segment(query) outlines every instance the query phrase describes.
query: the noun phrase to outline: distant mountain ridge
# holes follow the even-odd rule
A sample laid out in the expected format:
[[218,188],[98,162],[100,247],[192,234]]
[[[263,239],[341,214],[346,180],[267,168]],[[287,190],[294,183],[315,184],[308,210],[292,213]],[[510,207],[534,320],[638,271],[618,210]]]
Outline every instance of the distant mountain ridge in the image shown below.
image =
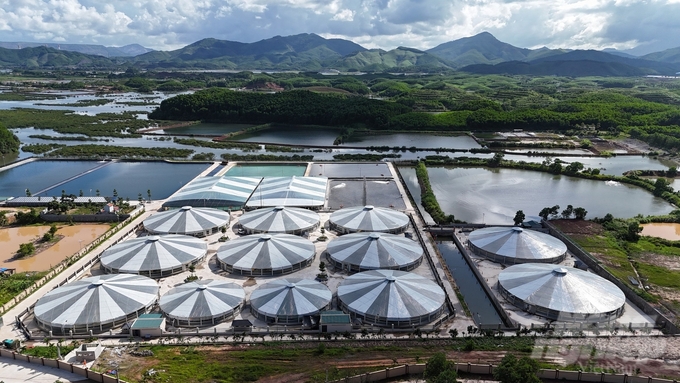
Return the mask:
[[131,44],[120,47],[111,47],[102,45],[84,44],[72,44],[50,43],[26,42],[0,42],[0,48],[13,49],[17,49],[37,47],[47,47],[59,50],[75,52],[92,55],[95,55],[107,57],[132,57],[152,51],[153,50],[137,44]]
[[474,36],[463,38],[445,43],[439,45],[426,51],[427,52],[451,62],[458,67],[476,64],[493,64],[510,61],[528,61],[536,58],[560,54],[566,52],[566,50],[554,50],[547,48],[534,49],[520,48],[500,41],[491,34],[487,32],[483,32]]
[[230,69],[296,69],[315,70],[323,68],[326,64],[349,54],[366,50],[365,48],[348,40],[336,39],[325,39],[315,34],[300,34],[291,36],[278,36],[252,43],[246,43],[209,38],[201,40],[182,48],[172,51],[155,51],[135,57],[133,62],[151,67],[195,66],[214,67],[222,67]]
[[680,64],[662,62],[622,56],[594,50],[576,50],[560,54],[547,56],[524,62],[514,61],[499,63],[494,65],[486,64],[476,64],[460,68],[461,71],[482,74],[517,74],[540,75],[577,76],[633,76],[656,75],[672,75],[680,70]]
[[[519,48],[499,40],[487,31],[479,34],[444,43],[425,51],[407,47],[399,47],[391,50],[367,49],[349,40],[324,38],[312,33],[274,37],[251,43],[206,38],[172,51],[152,51],[140,45],[134,44],[123,47],[77,44],[0,43],[0,67],[36,68],[83,67],[136,67],[140,69],[190,69],[281,70],[321,71],[332,69],[343,71],[368,71],[372,72],[407,71],[435,72],[445,70],[461,70],[474,73],[494,73],[581,76],[637,76],[653,74],[673,75],[680,71],[680,47],[637,57],[612,49],[604,51],[555,49],[545,47],[536,49]],[[26,49],[26,44],[39,45]]]
[[356,69],[366,71],[409,70],[418,68],[425,69],[452,69],[454,65],[441,58],[429,53],[412,48],[403,47],[399,47],[389,51],[377,49],[366,50],[349,55],[329,64],[332,68],[343,70]]
[[89,55],[81,53],[55,49],[42,46],[18,49],[12,49],[0,48],[0,67],[21,68],[33,69],[38,68],[67,68],[71,67],[80,68],[116,68],[123,62],[116,59],[111,59],[96,55]]

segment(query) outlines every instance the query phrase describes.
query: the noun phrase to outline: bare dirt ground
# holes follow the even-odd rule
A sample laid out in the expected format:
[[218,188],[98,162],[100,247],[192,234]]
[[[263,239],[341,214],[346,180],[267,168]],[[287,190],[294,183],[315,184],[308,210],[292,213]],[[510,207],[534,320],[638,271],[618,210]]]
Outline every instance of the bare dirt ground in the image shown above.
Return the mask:
[[556,226],[563,232],[568,235],[597,235],[602,234],[604,230],[601,225],[593,222],[584,220],[562,219],[558,219],[549,221]]
[[666,268],[670,270],[680,270],[680,258],[676,257],[653,253],[644,253],[640,255],[641,260],[646,262],[652,264]]
[[625,145],[618,141],[614,141],[608,140],[606,141],[596,141],[592,143],[591,151],[595,153],[600,153],[606,151],[612,152],[613,151],[625,151],[632,154],[640,154],[640,152],[633,147]]
[[571,365],[581,366],[584,371],[595,367],[605,370],[613,370],[631,375],[638,374],[643,376],[676,377],[680,376],[680,342],[673,338],[665,337],[612,337],[608,338],[547,339],[538,339],[534,354],[541,354],[531,356],[553,361],[564,366]]
[[626,147],[630,150],[644,153],[656,150],[650,146],[646,143],[637,139],[627,138],[619,141],[620,144]]

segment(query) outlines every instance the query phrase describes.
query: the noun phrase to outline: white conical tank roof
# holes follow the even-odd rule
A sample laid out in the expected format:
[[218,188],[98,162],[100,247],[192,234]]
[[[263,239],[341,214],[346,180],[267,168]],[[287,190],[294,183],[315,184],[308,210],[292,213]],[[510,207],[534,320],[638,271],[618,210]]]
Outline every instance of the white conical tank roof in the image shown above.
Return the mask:
[[499,274],[498,281],[501,288],[527,304],[566,314],[601,314],[619,310],[625,303],[625,295],[616,285],[593,273],[570,267],[565,267],[548,264],[533,264],[529,263],[510,266]]
[[409,224],[409,218],[403,213],[392,209],[369,205],[365,206],[346,208],[337,211],[331,214],[330,219],[331,223],[348,231],[355,232],[392,232],[404,230]]
[[445,293],[436,283],[426,278],[414,273],[395,270],[373,270],[355,274],[346,278],[338,287],[338,298],[350,311],[362,315],[385,318],[389,321],[407,321],[414,318],[430,315],[440,310],[445,303]]
[[316,251],[314,243],[304,238],[289,234],[254,234],[226,242],[218,250],[217,255],[218,261],[245,273],[250,273],[255,270],[269,270],[275,272],[282,270],[287,270],[309,262],[315,255]]
[[347,264],[352,265],[361,270],[380,269],[399,269],[408,267],[419,263],[423,255],[423,250],[419,243],[399,235],[385,233],[363,232],[340,236],[330,242],[327,247],[327,251],[332,260],[337,264]]
[[167,317],[184,321],[206,321],[215,318],[223,318],[232,314],[241,307],[245,298],[245,293],[242,287],[236,283],[219,280],[198,280],[175,287],[162,296],[159,302],[160,308]]
[[191,236],[169,234],[171,235],[148,236],[131,239],[113,246],[104,252],[101,257],[101,265],[106,269],[114,269],[121,273],[129,273],[134,274],[159,272],[176,269],[194,262],[207,254],[207,242]]
[[512,263],[533,262],[550,262],[559,260],[567,251],[566,245],[560,240],[548,234],[532,230],[525,229],[517,227],[485,227],[487,228],[477,229],[470,233],[468,238],[472,249],[476,248],[488,253],[501,257],[512,259]]
[[316,314],[330,303],[332,296],[331,291],[324,285],[316,281],[298,278],[281,278],[283,279],[274,280],[263,285],[254,290],[250,298],[250,302],[253,309],[260,313],[270,317],[290,317],[310,315]]
[[320,217],[317,213],[307,209],[291,207],[277,206],[278,207],[263,208],[244,213],[239,219],[239,223],[247,230],[255,232],[266,233],[292,233],[310,230],[319,224]]
[[220,227],[228,226],[230,219],[230,213],[221,210],[210,208],[193,208],[190,206],[185,206],[180,208],[154,214],[143,221],[144,229],[152,233],[161,234],[180,234],[191,235],[204,233]]
[[35,306],[34,311],[37,321],[49,327],[71,328],[76,327],[86,327],[93,328],[119,321],[140,310],[153,305],[156,301],[159,287],[155,281],[143,276],[127,274],[110,274],[86,278],[63,285],[49,292],[39,299]]

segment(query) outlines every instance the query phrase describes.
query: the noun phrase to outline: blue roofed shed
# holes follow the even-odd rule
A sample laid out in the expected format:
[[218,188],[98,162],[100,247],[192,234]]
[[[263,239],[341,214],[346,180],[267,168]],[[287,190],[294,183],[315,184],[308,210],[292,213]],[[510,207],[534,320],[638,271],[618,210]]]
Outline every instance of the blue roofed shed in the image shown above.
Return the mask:
[[165,318],[161,314],[152,314],[143,314],[138,317],[130,328],[132,336],[149,337],[154,337],[161,336],[163,332],[165,325]]
[[351,319],[350,315],[345,313],[341,311],[334,311],[330,310],[328,311],[324,311],[320,313],[319,326],[320,331],[329,333],[338,332],[344,332],[352,330],[352,326]]

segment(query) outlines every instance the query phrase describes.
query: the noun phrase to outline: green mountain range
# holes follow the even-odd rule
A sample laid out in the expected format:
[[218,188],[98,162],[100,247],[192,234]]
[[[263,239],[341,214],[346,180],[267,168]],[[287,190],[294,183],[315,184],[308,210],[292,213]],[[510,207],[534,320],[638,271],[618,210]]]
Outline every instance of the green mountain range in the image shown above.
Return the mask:
[[142,46],[138,44],[131,44],[119,47],[110,47],[101,45],[87,44],[71,44],[49,43],[23,42],[0,42],[0,48],[13,49],[17,49],[39,47],[46,47],[64,51],[75,52],[91,55],[95,55],[107,57],[132,57],[152,51],[151,49]]
[[433,70],[450,69],[454,67],[454,64],[432,54],[412,48],[400,47],[389,51],[379,49],[374,49],[362,51],[349,55],[330,63],[329,66],[335,69],[342,70],[348,70],[353,69],[365,71],[382,72],[393,70]]
[[511,61],[494,64],[474,64],[459,69],[462,71],[480,74],[515,74],[538,75],[576,76],[633,76],[656,75],[672,75],[680,71],[680,64],[648,60],[641,58],[633,58],[592,50],[575,50],[559,54],[554,54],[525,61]]
[[[173,51],[149,51],[140,45],[115,48],[129,52],[145,52],[132,57],[103,57],[112,53],[100,46],[60,44],[57,49],[41,46],[18,49],[6,49],[1,46],[16,43],[0,43],[0,68],[62,68],[66,67],[109,68],[168,69],[296,70],[307,71],[323,71],[327,70],[379,72],[434,72],[446,70],[460,70],[475,73],[541,74],[573,76],[636,76],[653,74],[673,75],[680,71],[680,47],[639,57],[613,52],[540,48],[536,49],[519,48],[500,41],[488,32],[448,42],[425,51],[401,46],[393,50],[367,49],[351,41],[340,39],[328,39],[309,33],[287,36],[277,36],[252,43],[247,43],[207,38]],[[93,53],[88,54],[66,50],[65,47]]]
[[46,68],[67,68],[71,67],[86,68],[114,68],[119,66],[123,62],[116,59],[110,59],[102,56],[82,54],[77,52],[66,51],[40,46],[20,49],[12,49],[0,48],[0,67],[9,68],[25,68],[29,69]]
[[536,58],[559,54],[566,52],[565,50],[553,50],[546,48],[542,48],[534,50],[516,47],[498,40],[491,34],[487,32],[483,32],[474,36],[463,38],[445,43],[439,45],[426,51],[427,52],[451,62],[457,67],[461,67],[476,64],[493,64],[510,61],[528,61]]
[[367,50],[359,45],[347,40],[337,39],[325,39],[315,34],[300,34],[286,37],[278,36],[253,43],[245,43],[213,39],[204,39],[177,50],[167,52],[163,51],[156,51],[137,56],[132,60],[136,64],[151,68],[183,68],[190,67],[240,69],[310,70],[320,70],[328,63],[353,53]]
[[675,48],[669,49],[662,51],[648,54],[641,57],[640,58],[647,60],[657,61],[669,63],[680,63],[680,46]]

